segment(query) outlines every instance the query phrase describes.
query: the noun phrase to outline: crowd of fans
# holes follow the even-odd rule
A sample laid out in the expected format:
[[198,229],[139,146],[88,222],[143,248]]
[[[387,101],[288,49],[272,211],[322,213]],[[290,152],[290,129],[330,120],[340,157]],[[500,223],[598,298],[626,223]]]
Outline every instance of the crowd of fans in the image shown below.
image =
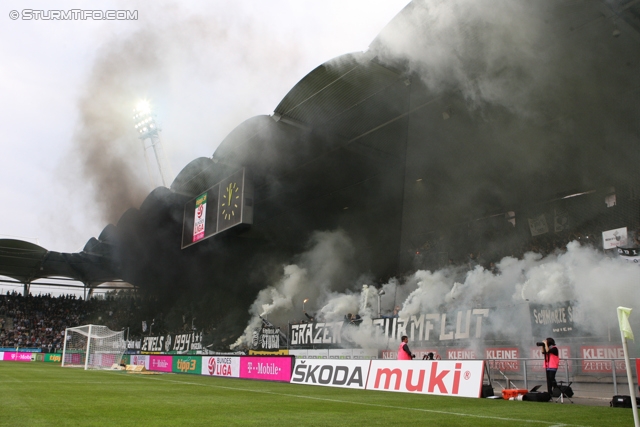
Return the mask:
[[136,306],[134,298],[91,298],[86,301],[74,295],[63,295],[55,297],[48,294],[25,297],[15,291],[0,295],[0,348],[39,348],[47,352],[54,352],[62,349],[63,345],[64,332],[67,327],[72,327],[91,323],[105,325],[113,330],[121,330],[131,319]]

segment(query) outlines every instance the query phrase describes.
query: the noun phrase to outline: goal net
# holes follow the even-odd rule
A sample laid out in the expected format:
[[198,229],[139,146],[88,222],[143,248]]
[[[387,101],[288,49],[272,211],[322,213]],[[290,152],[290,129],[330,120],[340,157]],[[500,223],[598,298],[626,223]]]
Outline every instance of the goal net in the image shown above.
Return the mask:
[[84,367],[84,369],[107,369],[111,368],[113,364],[120,364],[123,355],[125,350],[124,331],[112,331],[107,326],[93,325],[76,326],[65,330],[65,339],[63,349],[62,366],[67,366]]

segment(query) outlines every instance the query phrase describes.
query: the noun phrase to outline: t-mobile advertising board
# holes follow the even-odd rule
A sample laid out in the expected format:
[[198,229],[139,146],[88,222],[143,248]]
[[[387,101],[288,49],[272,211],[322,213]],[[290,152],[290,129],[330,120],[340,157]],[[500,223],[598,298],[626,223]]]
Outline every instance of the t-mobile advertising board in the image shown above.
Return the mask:
[[208,376],[218,376],[240,378],[240,357],[222,356],[216,356],[214,357],[202,357],[202,365],[201,374]]
[[161,356],[149,355],[149,370],[151,371],[172,372],[173,361],[172,360],[172,356]]
[[[535,347],[530,347],[529,357],[536,360],[531,361],[527,361],[527,368],[533,372],[540,372],[544,371],[543,362],[544,364],[544,356],[542,352],[542,347],[537,346]],[[560,359],[559,371],[563,372],[566,366],[570,371],[573,366],[572,360],[567,360],[571,357],[570,346],[557,346],[558,351]]]
[[479,398],[481,393],[484,368],[484,362],[468,360],[454,361],[406,361],[372,360],[369,372],[366,389],[373,390],[428,394]]
[[32,360],[32,353],[28,352],[4,352],[3,360],[6,361],[10,361],[31,362]]
[[[622,346],[609,346],[595,345],[593,346],[582,346],[580,349],[580,358],[582,358],[582,371],[585,373],[612,373],[612,363],[615,363],[615,367],[616,373],[626,373],[623,348]],[[614,359],[623,359],[621,360],[612,360]]]
[[292,357],[288,356],[264,357],[258,357],[246,356],[240,358],[240,378],[265,380],[272,381],[280,381],[289,382],[291,378],[292,368]]
[[365,387],[370,364],[370,360],[350,360],[346,359],[338,360],[296,359],[293,373],[291,377],[291,383],[313,385],[347,388],[364,389]]

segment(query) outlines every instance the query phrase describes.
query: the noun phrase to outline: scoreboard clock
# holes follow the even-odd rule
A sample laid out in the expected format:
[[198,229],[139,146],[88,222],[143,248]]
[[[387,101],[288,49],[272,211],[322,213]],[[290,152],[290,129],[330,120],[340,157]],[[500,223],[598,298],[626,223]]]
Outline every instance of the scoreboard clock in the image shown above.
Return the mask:
[[246,170],[242,168],[196,197],[186,203],[184,209],[182,241],[182,249],[231,228],[241,225],[251,225],[253,221],[253,187],[251,182],[248,178]]

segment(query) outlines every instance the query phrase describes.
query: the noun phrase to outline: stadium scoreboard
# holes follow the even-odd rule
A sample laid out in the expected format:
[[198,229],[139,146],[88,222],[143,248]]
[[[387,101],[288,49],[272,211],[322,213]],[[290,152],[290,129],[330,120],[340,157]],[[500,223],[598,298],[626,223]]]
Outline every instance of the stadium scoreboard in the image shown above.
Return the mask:
[[208,189],[186,203],[184,208],[182,242],[181,248],[185,248],[231,228],[243,225],[251,225],[253,221],[253,186],[251,180],[247,176],[246,168],[243,168]]

